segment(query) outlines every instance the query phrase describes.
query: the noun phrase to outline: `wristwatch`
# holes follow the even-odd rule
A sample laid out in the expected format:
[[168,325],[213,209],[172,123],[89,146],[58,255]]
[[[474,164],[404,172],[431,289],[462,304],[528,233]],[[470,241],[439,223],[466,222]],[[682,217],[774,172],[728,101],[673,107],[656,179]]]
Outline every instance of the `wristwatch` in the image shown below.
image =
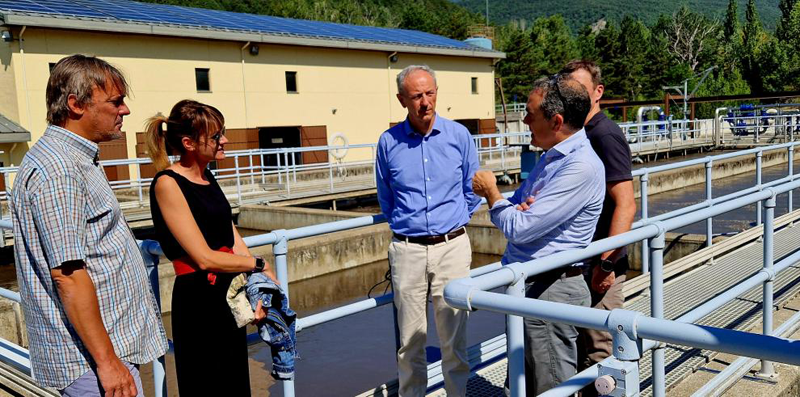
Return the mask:
[[265,267],[265,262],[263,258],[256,256],[255,259],[255,266],[253,270],[253,273],[262,272],[264,272],[263,271]]
[[599,266],[601,270],[607,273],[613,272],[615,267],[613,262],[607,259],[600,259],[599,262]]

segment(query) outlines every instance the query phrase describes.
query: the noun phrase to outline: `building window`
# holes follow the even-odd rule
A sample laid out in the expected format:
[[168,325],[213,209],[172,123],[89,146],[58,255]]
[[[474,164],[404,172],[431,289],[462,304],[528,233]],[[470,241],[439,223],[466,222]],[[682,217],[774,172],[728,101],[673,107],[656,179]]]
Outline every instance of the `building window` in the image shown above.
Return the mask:
[[196,87],[198,92],[211,92],[210,88],[209,69],[205,68],[195,68],[196,83]]
[[298,93],[297,82],[297,71],[287,71],[285,73],[286,85],[286,89],[287,93]]
[[472,94],[478,94],[478,78],[476,77],[472,77],[471,80],[471,90]]

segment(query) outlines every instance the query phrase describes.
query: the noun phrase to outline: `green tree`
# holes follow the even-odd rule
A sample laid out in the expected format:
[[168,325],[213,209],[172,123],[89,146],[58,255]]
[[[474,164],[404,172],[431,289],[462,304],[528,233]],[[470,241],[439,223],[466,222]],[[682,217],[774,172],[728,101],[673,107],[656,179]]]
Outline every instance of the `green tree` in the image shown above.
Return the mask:
[[754,0],[749,0],[747,5],[746,14],[746,23],[743,30],[743,44],[741,60],[743,76],[750,86],[753,93],[762,93],[764,90],[764,86],[759,63],[765,61],[760,53],[766,38],[756,9]]
[[536,19],[531,28],[530,37],[534,47],[534,56],[537,61],[534,73],[537,77],[555,74],[568,62],[573,59],[577,58],[579,54],[573,37],[564,19],[561,15],[555,15],[550,17],[544,17]]
[[781,41],[791,40],[792,38],[790,30],[788,25],[791,23],[791,15],[793,10],[798,2],[798,0],[780,0],[778,7],[780,9],[781,15],[776,28],[776,38]]
[[502,31],[501,36],[500,49],[506,53],[506,58],[497,65],[497,71],[503,82],[504,92],[508,101],[525,102],[536,77],[537,61],[533,44],[530,37],[530,31],[509,24]]

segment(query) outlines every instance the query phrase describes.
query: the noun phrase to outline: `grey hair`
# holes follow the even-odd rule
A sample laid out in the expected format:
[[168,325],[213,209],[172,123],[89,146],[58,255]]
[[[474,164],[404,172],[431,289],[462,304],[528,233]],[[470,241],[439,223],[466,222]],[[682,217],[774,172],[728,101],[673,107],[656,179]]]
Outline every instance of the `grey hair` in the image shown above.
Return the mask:
[[543,77],[535,81],[532,92],[541,91],[543,99],[540,105],[540,109],[547,120],[553,119],[551,118],[560,113],[564,119],[564,124],[572,128],[577,131],[583,128],[586,118],[591,108],[591,102],[588,93],[583,85],[579,83],[568,75],[564,74],[558,74],[552,77]]
[[410,65],[403,69],[397,76],[397,82],[398,94],[405,95],[403,84],[407,76],[413,72],[419,70],[424,71],[431,75],[434,81],[434,85],[438,87],[435,73],[429,66],[425,65]]
[[116,87],[122,95],[127,95],[129,88],[127,81],[120,71],[103,60],[96,57],[76,54],[61,59],[53,68],[48,81],[46,91],[47,120],[50,125],[63,126],[66,122],[70,111],[68,101],[70,95],[76,95],[78,106],[84,106],[91,103],[93,91],[96,87],[106,92],[108,83]]

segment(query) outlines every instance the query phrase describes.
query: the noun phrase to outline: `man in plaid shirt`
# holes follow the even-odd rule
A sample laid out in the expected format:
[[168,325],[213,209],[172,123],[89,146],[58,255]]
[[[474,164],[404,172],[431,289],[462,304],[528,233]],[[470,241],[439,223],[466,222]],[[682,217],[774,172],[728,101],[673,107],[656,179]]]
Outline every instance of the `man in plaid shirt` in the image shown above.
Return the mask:
[[137,244],[98,161],[99,153],[98,143],[121,137],[122,118],[130,112],[124,101],[129,88],[122,74],[103,60],[74,54],[58,62],[51,72],[46,93],[48,129],[22,160],[14,185],[11,203],[14,228],[16,268],[30,343],[31,365],[34,378],[41,386],[57,388],[65,396],[143,396],[137,365],[150,362],[166,353],[167,341],[158,309]]

